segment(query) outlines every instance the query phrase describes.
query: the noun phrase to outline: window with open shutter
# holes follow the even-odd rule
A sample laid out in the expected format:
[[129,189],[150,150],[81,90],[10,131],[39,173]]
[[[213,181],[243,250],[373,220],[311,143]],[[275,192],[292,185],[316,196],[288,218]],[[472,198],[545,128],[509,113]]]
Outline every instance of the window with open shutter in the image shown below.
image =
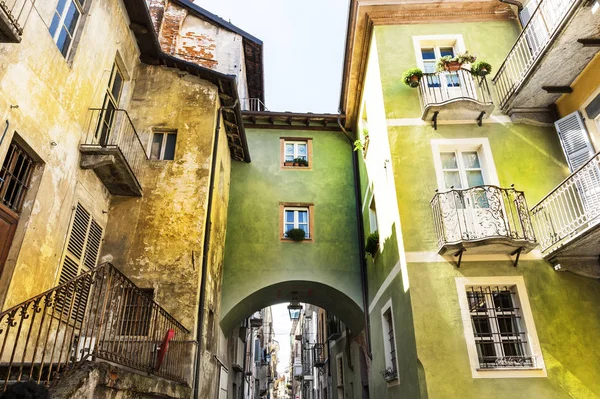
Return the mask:
[[[81,204],[77,205],[68,235],[67,247],[63,256],[62,266],[58,284],[65,284],[79,275],[95,267],[100,250],[103,233],[102,227],[92,218],[90,213]],[[83,317],[89,291],[89,282],[84,281],[62,292],[57,302],[55,312],[66,317],[70,314],[71,319],[79,323],[83,321]]]
[[561,143],[563,149],[569,165],[571,172],[575,171],[589,160],[595,154],[582,118],[579,112],[576,111],[555,122],[556,127]]

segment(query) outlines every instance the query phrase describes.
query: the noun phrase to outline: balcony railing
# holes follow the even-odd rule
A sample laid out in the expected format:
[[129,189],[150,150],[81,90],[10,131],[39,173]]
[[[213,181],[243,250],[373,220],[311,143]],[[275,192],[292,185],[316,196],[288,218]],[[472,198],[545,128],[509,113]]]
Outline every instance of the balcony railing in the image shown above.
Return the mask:
[[[91,113],[88,131],[84,142],[80,147],[81,152],[86,155],[99,156],[98,162],[90,161],[86,168],[94,169],[110,191],[116,195],[141,195],[141,187],[140,182],[143,177],[144,163],[148,158],[147,154],[127,111],[122,109],[90,108]],[[113,155],[116,161],[111,166],[118,170],[104,171],[106,164],[102,156]],[[131,194],[126,193],[131,190]]]
[[246,98],[241,100],[241,106],[243,111],[254,111],[258,112],[263,111],[269,111],[261,99],[257,98]]
[[33,8],[35,0],[0,0],[0,42],[19,42],[23,33],[24,25]]
[[461,190],[453,189],[443,193],[437,192],[430,203],[432,208],[434,219],[434,223],[440,255],[453,250],[459,251],[469,247],[473,248],[487,244],[495,246],[479,252],[505,252],[506,247],[514,249],[523,248],[530,250],[536,245],[535,238],[524,193],[513,188],[501,188],[489,185],[484,185]]
[[[423,113],[422,118],[425,120],[431,119],[430,114],[436,115],[441,110],[440,106],[445,106],[445,109],[453,111],[449,118],[448,115],[440,115],[446,119],[471,119],[471,114],[475,115],[472,119],[483,117],[482,112],[490,114],[493,109],[493,103],[486,77],[473,75],[469,70],[463,68],[455,72],[425,73],[419,83],[419,95]],[[486,107],[473,107],[473,104]],[[470,103],[467,107],[466,103]]]
[[324,366],[327,362],[325,345],[324,343],[315,343],[313,348],[313,352],[314,366],[319,368]]
[[49,385],[56,381],[64,374],[86,361],[102,359],[179,382],[185,382],[189,373],[188,366],[191,362],[195,342],[191,340],[190,332],[113,266],[109,264],[103,264],[69,281],[1,313],[0,320],[0,392],[6,390],[10,384],[20,381],[32,381]]
[[600,152],[573,173],[530,210],[542,251],[547,254],[553,252],[569,240],[600,222]]
[[530,19],[517,39],[492,81],[495,84],[500,102],[500,107],[504,109],[512,95],[521,85],[558,32],[560,27],[572,8],[580,1],[577,0],[540,0]]

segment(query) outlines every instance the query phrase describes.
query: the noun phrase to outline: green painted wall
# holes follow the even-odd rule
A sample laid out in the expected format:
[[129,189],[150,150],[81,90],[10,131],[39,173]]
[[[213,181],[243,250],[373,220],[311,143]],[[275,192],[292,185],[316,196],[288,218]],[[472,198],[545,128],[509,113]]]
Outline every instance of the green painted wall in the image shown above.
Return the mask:
[[[293,287],[283,283],[294,281],[301,300],[325,308],[338,316],[348,325],[363,325],[360,320],[348,320],[349,315],[355,319],[361,319],[360,312],[362,301],[360,271],[358,255],[352,164],[352,148],[341,132],[273,130],[248,130],[247,134],[252,163],[233,163],[232,170],[222,301],[223,317],[238,322],[252,311],[267,305],[286,301]],[[305,202],[314,204],[314,242],[281,242],[279,230],[279,202]],[[281,170],[280,165],[280,137],[313,138],[312,170]],[[338,299],[330,304],[331,298]]]
[[408,237],[404,243],[406,251],[438,251],[429,201],[433,198],[437,184],[431,144],[431,139],[485,138],[489,140],[493,158],[501,187],[509,187],[514,183],[516,189],[524,191],[529,207],[533,206],[569,174],[555,129],[519,124],[485,124],[482,128],[474,124],[440,125],[437,131],[428,126],[388,127],[398,202],[402,223],[403,236]]
[[[451,262],[407,263],[408,282],[402,280],[402,272],[389,275],[403,255],[394,245],[387,245],[368,266],[372,348],[374,353],[383,353],[385,334],[382,327],[381,308],[392,299],[401,383],[399,387],[388,386],[378,372],[384,369],[384,356],[373,357],[370,377],[371,397],[384,398],[408,397],[449,398],[496,397],[498,391],[508,391],[517,398],[585,398],[600,397],[600,385],[595,377],[600,373],[599,355],[594,350],[600,331],[600,311],[595,307],[600,295],[599,282],[567,273],[557,273],[543,260],[523,260],[515,269],[507,256],[505,261],[476,262],[464,261],[459,270]],[[435,257],[438,248],[429,203],[437,187],[431,139],[488,138],[500,185],[524,191],[530,208],[569,174],[555,129],[521,124],[505,123],[439,125],[437,131],[427,124],[416,123],[421,114],[417,90],[406,87],[401,80],[402,71],[416,65],[412,36],[425,35],[462,34],[467,48],[497,69],[519,33],[516,21],[501,22],[391,26],[375,26],[377,57],[381,74],[380,82],[366,84],[381,84],[386,119],[413,118],[408,126],[388,126],[386,138],[371,134],[371,140],[388,140],[401,225],[396,227],[389,241],[403,240],[404,250],[418,257],[419,252]],[[472,379],[454,276],[501,276],[523,275],[548,374],[548,378],[514,378]],[[382,173],[382,169],[367,154],[366,169],[371,173]],[[362,216],[368,227],[368,213],[366,209]],[[390,284],[382,288],[387,277]],[[377,181],[372,174],[368,181]],[[369,119],[375,115],[369,109]],[[492,37],[495,45],[489,45]]]
[[[384,94],[386,113],[388,118],[411,118],[420,117],[421,113],[417,89],[411,89],[401,81],[402,74],[405,70],[417,66],[417,62],[413,42],[413,36],[432,35],[451,35],[462,34],[466,49],[480,60],[484,60],[490,63],[493,69],[492,75],[497,71],[512,46],[519,33],[518,23],[514,21],[489,21],[485,22],[451,23],[443,23],[385,26],[377,26],[374,31],[376,38],[379,58],[381,78]],[[492,40],[494,45],[489,45]]]
[[[566,272],[556,272],[543,261],[521,261],[516,269],[509,260],[502,262],[463,262],[460,269],[449,263],[409,263],[409,272],[419,357],[425,368],[429,398],[457,398],[498,397],[498,392],[510,392],[511,398],[600,398],[600,354],[597,341],[600,334],[600,282]],[[548,374],[548,378],[517,378],[473,379],[471,374],[458,299],[455,277],[488,276],[508,276],[523,275],[529,297],[535,324]]]

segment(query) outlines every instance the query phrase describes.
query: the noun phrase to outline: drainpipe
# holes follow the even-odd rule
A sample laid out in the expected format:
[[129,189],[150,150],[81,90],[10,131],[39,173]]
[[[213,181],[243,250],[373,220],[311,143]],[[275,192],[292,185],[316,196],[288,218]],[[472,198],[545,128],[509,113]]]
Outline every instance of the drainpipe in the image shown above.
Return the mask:
[[206,279],[208,264],[210,238],[210,234],[212,223],[211,219],[212,205],[212,201],[214,189],[214,184],[217,165],[217,159],[221,117],[223,109],[232,109],[237,106],[238,100],[236,99],[233,105],[227,106],[221,105],[218,111],[213,145],[211,170],[209,184],[208,200],[203,245],[202,268],[202,275],[200,291],[200,301],[198,311],[197,338],[198,345],[197,349],[194,380],[194,398],[199,398],[199,384],[200,382],[199,373],[201,365],[201,358],[203,338],[202,335],[204,315],[204,310],[206,298]]
[[10,124],[8,119],[5,121],[6,123],[5,129],[1,138],[0,139],[0,146],[1,146],[4,139],[9,128],[9,126]]
[[[370,320],[368,308],[368,288],[366,256],[365,250],[364,229],[362,210],[360,186],[360,179],[358,165],[358,151],[352,151],[353,155],[353,171],[355,198],[356,215],[358,226],[358,238],[361,275],[362,295],[364,312],[365,334],[365,339],[367,346],[367,354],[371,360],[372,356],[370,333]],[[353,141],[341,122],[340,116],[338,116],[337,123],[341,130],[352,147],[353,145]]]

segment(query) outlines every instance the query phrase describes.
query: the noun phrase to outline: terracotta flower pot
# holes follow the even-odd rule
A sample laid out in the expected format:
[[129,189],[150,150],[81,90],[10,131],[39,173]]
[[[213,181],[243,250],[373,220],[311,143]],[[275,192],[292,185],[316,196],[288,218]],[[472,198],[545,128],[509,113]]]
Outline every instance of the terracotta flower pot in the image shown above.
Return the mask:
[[410,79],[410,87],[414,88],[418,87],[419,83],[419,77],[415,75],[412,75]]
[[445,64],[444,65],[446,71],[457,71],[461,69],[462,65],[462,64],[456,61],[452,61]]

